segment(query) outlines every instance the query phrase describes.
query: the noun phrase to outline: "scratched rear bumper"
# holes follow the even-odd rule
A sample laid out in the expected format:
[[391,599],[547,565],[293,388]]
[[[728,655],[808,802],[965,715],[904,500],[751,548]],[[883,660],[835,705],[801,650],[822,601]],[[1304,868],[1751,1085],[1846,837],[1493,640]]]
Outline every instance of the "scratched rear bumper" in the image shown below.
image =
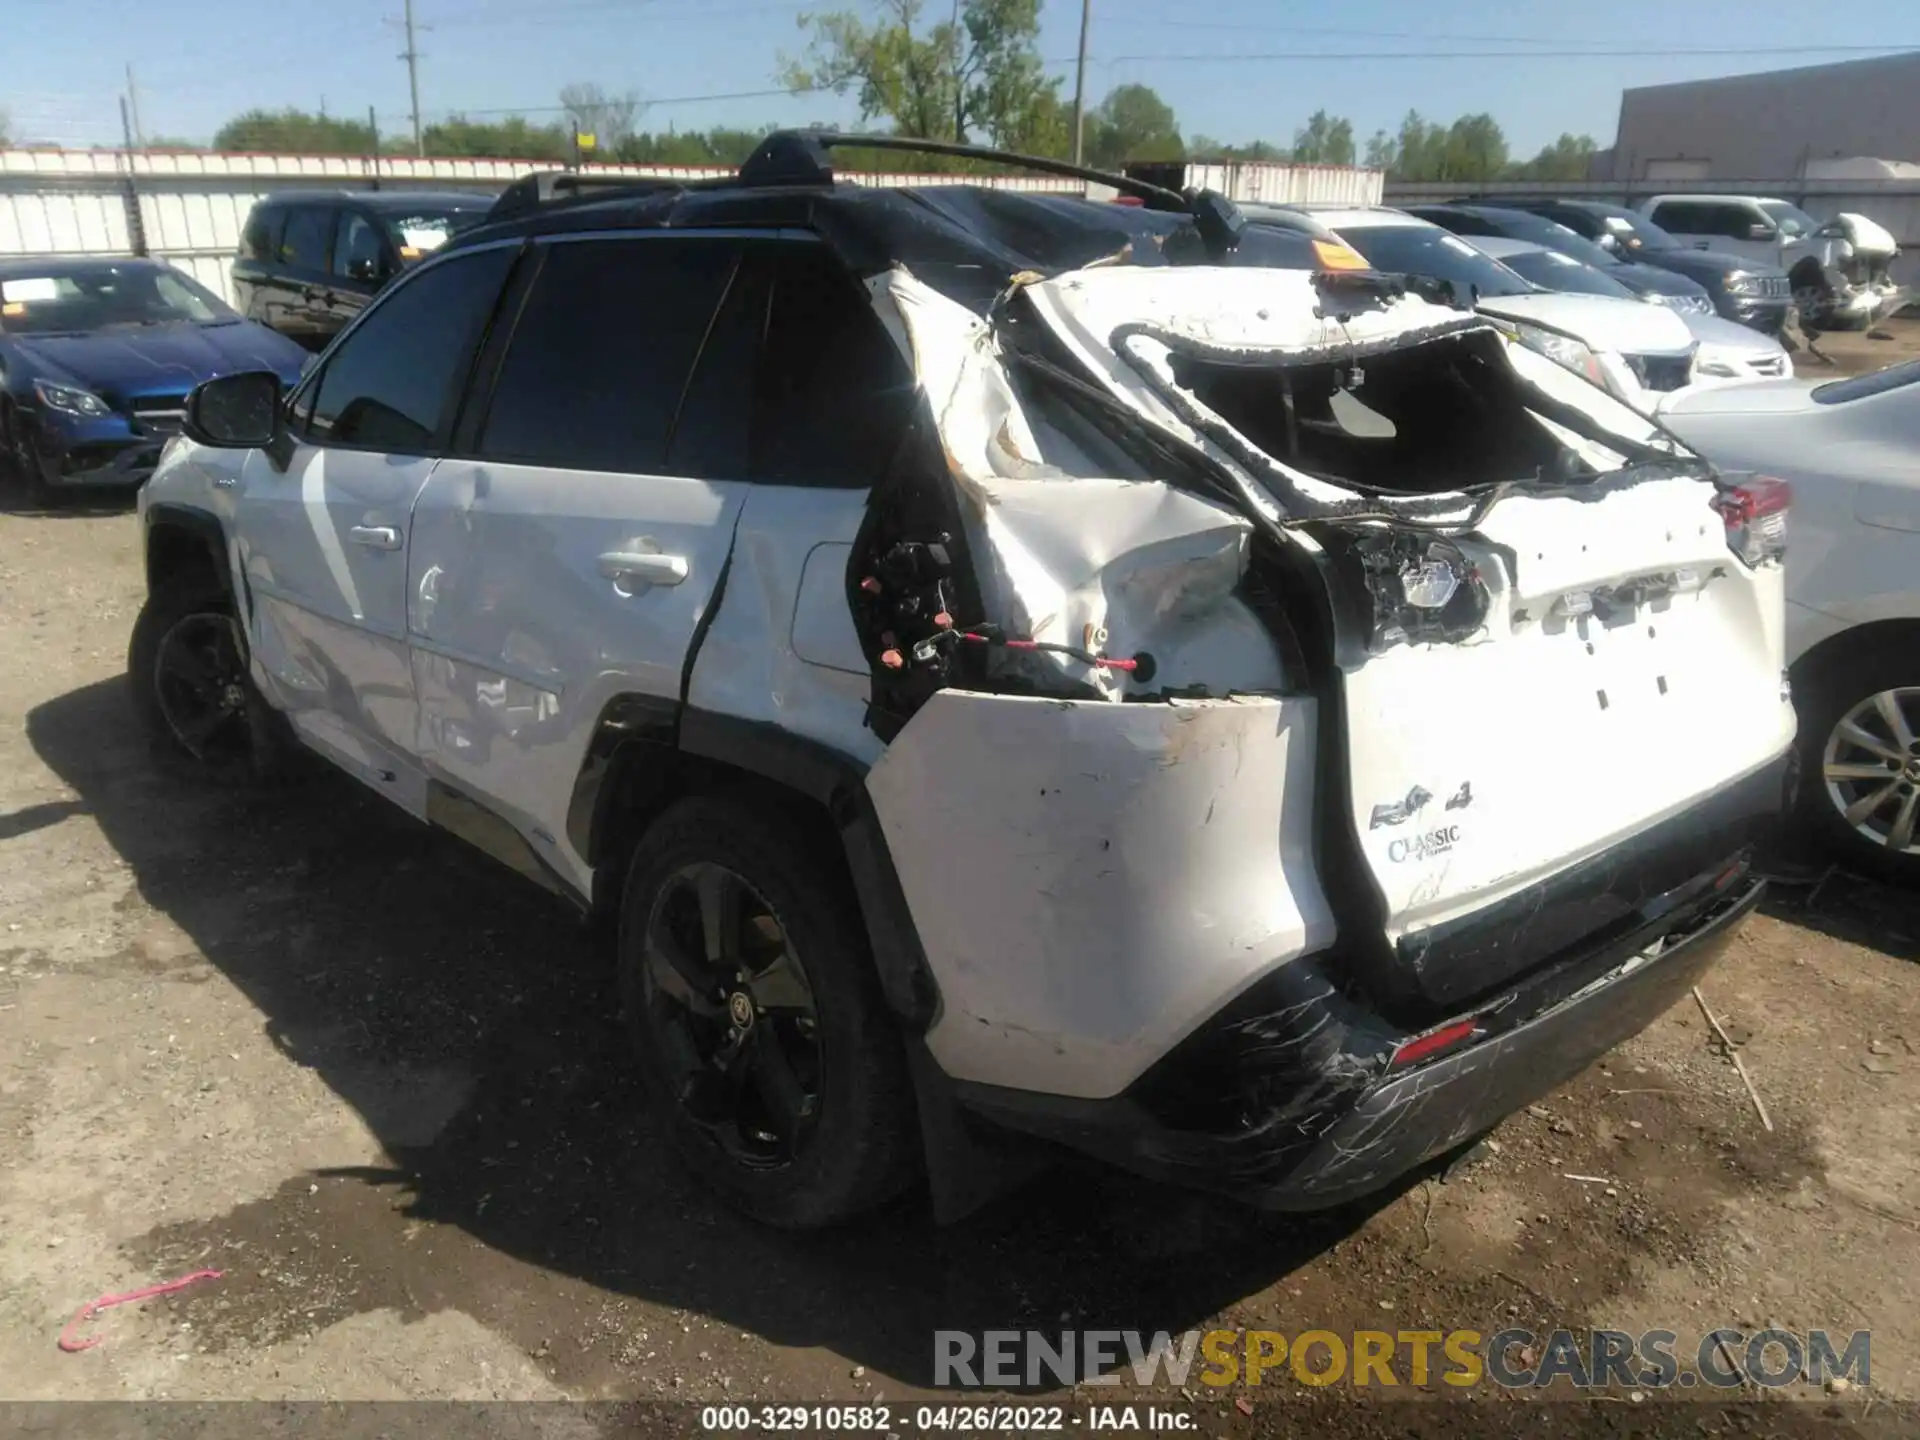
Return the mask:
[[1463,1012],[1485,1019],[1482,1036],[1458,1051],[1390,1073],[1392,1051],[1407,1035],[1343,996],[1323,965],[1308,959],[1281,968],[1232,1005],[1122,1097],[1097,1102],[971,1085],[958,1087],[961,1103],[991,1121],[1066,1145],[1135,1172],[1282,1211],[1322,1209],[1366,1195],[1478,1134],[1575,1075],[1675,1004],[1716,960],[1764,893],[1742,855],[1676,888],[1670,905],[1650,920],[1536,974],[1509,992]]

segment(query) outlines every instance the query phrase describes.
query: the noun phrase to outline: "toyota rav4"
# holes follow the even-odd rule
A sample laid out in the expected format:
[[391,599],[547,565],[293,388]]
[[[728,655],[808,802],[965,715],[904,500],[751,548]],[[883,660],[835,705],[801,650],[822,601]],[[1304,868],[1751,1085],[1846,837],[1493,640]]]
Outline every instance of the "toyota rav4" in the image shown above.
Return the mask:
[[732,180],[595,189],[575,176],[535,176],[376,299],[289,394],[266,373],[207,382],[141,503],[149,592],[130,644],[133,696],[160,758],[251,777],[300,745],[611,923],[625,1007],[658,1121],[690,1167],[752,1215],[797,1228],[852,1216],[927,1176],[941,1217],[974,1203],[988,1162],[1066,1147],[1277,1209],[1316,1208],[1379,1189],[1562,1081],[1683,996],[1760,896],[1748,855],[1781,808],[1794,721],[1781,676],[1783,487],[1714,470],[1649,420],[1425,279],[1369,271],[1334,241],[1258,231],[1223,198],[1104,176],[1138,207],[973,187],[885,188],[835,182],[831,135],[775,134]]

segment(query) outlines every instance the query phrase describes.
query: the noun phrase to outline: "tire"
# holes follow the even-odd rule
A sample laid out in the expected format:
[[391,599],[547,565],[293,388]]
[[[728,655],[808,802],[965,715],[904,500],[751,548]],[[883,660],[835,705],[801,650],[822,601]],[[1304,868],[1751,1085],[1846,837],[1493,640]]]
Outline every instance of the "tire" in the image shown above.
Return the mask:
[[19,419],[17,410],[11,400],[0,400],[0,477],[19,500],[30,505],[43,506],[50,502],[52,496]]
[[[850,1219],[897,1196],[917,1174],[916,1110],[900,1037],[882,996],[849,880],[822,852],[818,837],[771,805],[702,795],[678,802],[651,824],[631,857],[622,894],[617,952],[623,1013],[639,1055],[650,1112],[669,1135],[685,1167],[739,1210],[768,1225],[789,1230],[816,1229]],[[668,952],[704,979],[696,988]],[[707,924],[708,915],[732,914],[734,924]],[[728,960],[719,967],[707,960],[716,950]]]
[[[1800,682],[1805,694],[1800,706],[1801,820],[1835,860],[1858,872],[1901,884],[1920,883],[1920,656],[1897,642],[1874,650],[1836,657],[1831,663],[1815,666]],[[1890,722],[1889,705],[1899,714],[1899,727]],[[1852,821],[1846,817],[1849,806],[1859,806]]]
[[[186,777],[232,787],[276,780],[286,773],[289,751],[282,719],[269,708],[248,677],[245,641],[228,599],[165,586],[149,596],[133,626],[128,655],[128,673],[135,716],[153,759],[163,768]],[[190,722],[182,688],[199,689],[179,671],[179,652],[184,649],[208,665],[211,650],[223,650],[222,663],[212,666],[204,687],[217,693],[226,718],[202,738]]]

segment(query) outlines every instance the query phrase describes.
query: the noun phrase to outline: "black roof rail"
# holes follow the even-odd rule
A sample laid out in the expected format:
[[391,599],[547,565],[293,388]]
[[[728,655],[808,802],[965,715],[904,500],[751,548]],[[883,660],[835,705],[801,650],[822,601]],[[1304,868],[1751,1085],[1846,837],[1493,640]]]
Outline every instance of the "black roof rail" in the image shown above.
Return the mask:
[[764,139],[740,169],[741,182],[748,185],[831,184],[835,179],[829,152],[836,148],[857,148],[973,159],[1101,184],[1141,200],[1147,208],[1192,216],[1211,256],[1232,251],[1245,227],[1245,219],[1231,200],[1212,190],[1189,189],[1184,193],[1130,176],[1049,158],[975,145],[894,135],[878,135],[823,130],[776,131]]

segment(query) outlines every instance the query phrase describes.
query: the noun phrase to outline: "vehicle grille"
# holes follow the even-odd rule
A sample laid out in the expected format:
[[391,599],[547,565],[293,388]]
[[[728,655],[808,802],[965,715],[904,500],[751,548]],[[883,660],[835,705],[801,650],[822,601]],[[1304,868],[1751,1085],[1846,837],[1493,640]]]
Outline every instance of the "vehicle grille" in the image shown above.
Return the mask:
[[1684,388],[1692,379],[1693,355],[1689,353],[1678,355],[1628,355],[1624,357],[1642,386],[1649,391],[1668,392]]
[[1764,298],[1772,298],[1785,299],[1791,297],[1791,282],[1789,277],[1785,275],[1757,277],[1757,293]]
[[144,396],[135,398],[131,403],[130,408],[135,429],[142,435],[159,438],[169,437],[180,432],[184,418],[186,395]]

